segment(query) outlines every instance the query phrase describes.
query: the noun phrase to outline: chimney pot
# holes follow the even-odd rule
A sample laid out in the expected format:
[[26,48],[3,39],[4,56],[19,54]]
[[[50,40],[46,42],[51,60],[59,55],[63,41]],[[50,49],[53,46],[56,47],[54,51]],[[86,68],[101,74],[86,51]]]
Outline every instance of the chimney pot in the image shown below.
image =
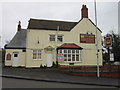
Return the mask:
[[18,25],[18,31],[22,30],[21,29],[21,22],[19,20]]
[[81,13],[81,17],[84,18],[88,18],[88,7],[87,9],[86,5],[82,5]]

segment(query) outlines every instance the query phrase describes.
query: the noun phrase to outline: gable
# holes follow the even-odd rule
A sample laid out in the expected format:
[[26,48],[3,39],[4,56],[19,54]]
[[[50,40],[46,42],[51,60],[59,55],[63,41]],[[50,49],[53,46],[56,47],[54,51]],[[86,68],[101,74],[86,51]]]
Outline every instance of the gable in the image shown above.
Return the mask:
[[[85,31],[89,31],[87,32],[91,31],[96,32],[93,30],[96,30],[96,25],[92,22],[93,21],[87,18],[81,18],[83,19],[79,20],[78,24],[72,29],[72,31],[77,30],[83,30],[83,32]],[[97,27],[97,30],[101,33],[103,32]]]
[[[89,18],[88,20],[96,27],[96,26]],[[97,26],[97,30],[99,30],[102,34],[102,32]]]

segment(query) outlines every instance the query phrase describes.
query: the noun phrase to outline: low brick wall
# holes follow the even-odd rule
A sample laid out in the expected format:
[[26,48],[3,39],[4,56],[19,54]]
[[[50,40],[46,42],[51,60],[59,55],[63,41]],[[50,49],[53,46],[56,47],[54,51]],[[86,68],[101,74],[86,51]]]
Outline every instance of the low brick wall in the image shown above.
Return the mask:
[[[61,72],[66,72],[73,75],[88,76],[97,76],[96,70],[97,71],[96,69],[98,68],[95,66],[58,66],[58,70],[63,71]],[[120,78],[120,74],[119,76],[120,70],[120,65],[108,65],[104,64],[106,65],[100,66],[100,76],[103,77],[107,77]]]
[[[101,72],[100,75],[100,77],[107,77],[116,78],[120,78],[120,74],[116,72]],[[72,75],[83,76],[97,76],[97,73],[95,72],[78,72],[80,73],[76,72],[77,73],[73,72],[75,73],[68,73]]]
[[[61,67],[59,64],[58,69],[58,70],[67,71],[78,71],[85,72],[92,71],[96,71],[97,67],[95,66],[66,66],[62,65]],[[120,70],[120,65],[105,65],[101,66],[98,67],[100,67],[100,71],[103,72],[119,72]]]

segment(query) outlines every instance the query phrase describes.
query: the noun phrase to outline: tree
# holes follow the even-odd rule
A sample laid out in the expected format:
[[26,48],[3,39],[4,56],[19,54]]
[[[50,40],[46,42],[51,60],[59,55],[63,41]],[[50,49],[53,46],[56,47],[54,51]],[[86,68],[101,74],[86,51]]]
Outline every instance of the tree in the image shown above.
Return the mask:
[[112,45],[112,53],[114,53],[114,59],[115,61],[119,61],[120,63],[120,36],[116,34],[113,32],[112,31],[112,36],[113,40]]

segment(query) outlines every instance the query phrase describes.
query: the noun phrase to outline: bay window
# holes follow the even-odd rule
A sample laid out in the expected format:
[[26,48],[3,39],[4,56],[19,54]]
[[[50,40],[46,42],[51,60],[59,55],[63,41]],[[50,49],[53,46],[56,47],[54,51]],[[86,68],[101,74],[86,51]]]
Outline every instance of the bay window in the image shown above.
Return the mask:
[[81,58],[81,50],[73,49],[60,49],[59,51],[58,49],[58,54],[64,54],[64,62],[80,62],[81,60],[80,56]]

